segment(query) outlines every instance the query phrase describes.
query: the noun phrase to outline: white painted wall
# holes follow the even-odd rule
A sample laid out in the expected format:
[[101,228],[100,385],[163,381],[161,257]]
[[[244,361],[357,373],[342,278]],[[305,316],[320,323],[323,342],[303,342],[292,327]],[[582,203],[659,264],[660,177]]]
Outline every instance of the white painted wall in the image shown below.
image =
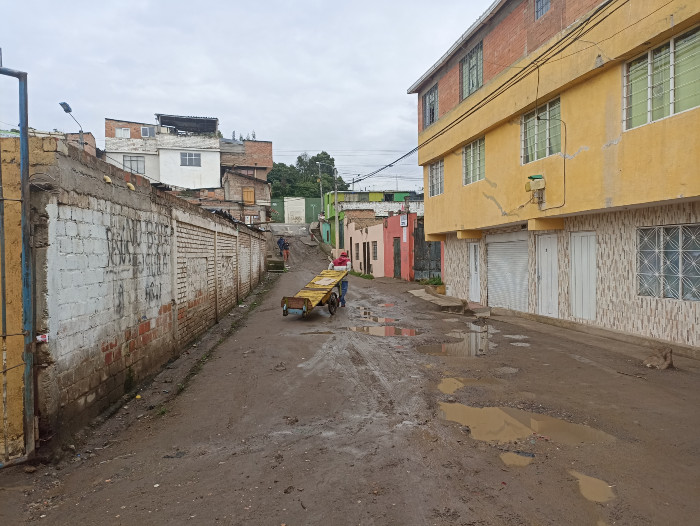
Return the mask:
[[297,197],[284,197],[285,223],[300,224],[305,222],[305,199]]
[[[343,211],[352,210],[373,210],[376,217],[387,217],[390,211],[396,213],[400,212],[404,203],[402,202],[339,202],[338,208]],[[423,201],[409,201],[410,213],[416,213],[418,217],[423,217],[424,213],[424,205]]]
[[[220,187],[220,155],[219,151],[187,149],[159,149],[160,167],[160,179],[163,183],[185,188],[211,188]],[[201,167],[181,166],[180,152],[201,153]]]

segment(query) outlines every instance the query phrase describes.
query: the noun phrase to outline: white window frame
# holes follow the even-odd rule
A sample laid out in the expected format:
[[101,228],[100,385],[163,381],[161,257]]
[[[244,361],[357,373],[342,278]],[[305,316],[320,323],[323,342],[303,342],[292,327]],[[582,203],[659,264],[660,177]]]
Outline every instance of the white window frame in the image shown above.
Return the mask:
[[[470,50],[467,54],[460,62],[460,100],[463,100],[475,92],[483,86],[483,41],[481,41]],[[476,76],[476,80],[474,85],[470,84],[472,70]]]
[[[155,137],[155,126],[142,126],[141,129],[141,136],[142,138],[149,137]],[[146,131],[144,134],[144,130]]]
[[[622,102],[623,112],[622,118],[623,122],[623,128],[625,131],[637,128],[644,125],[659,121],[677,114],[697,108],[699,106],[693,106],[679,112],[675,112],[675,69],[676,61],[675,57],[677,40],[684,38],[694,32],[696,32],[696,38],[700,38],[700,25],[694,28],[684,32],[644,53],[637,56],[626,63],[623,69],[623,98]],[[631,117],[629,107],[630,90],[629,81],[629,75],[630,65],[643,57],[646,57],[647,69],[647,101],[646,122],[631,126],[629,125]],[[653,81],[653,56],[654,52],[659,50],[669,44],[669,101],[668,114],[656,119],[653,118],[653,92],[654,88]]]
[[[561,130],[562,126],[561,113],[561,102],[560,97],[557,97],[521,116],[521,164],[524,165],[557,154],[561,153]],[[534,121],[534,150],[531,156],[528,155],[526,136],[526,128],[531,116]],[[545,126],[545,152],[543,156],[538,156],[538,144],[537,139],[542,126]],[[558,145],[553,146],[551,132],[554,127],[558,128],[559,132],[558,137]],[[555,103],[557,103],[560,118],[554,117],[550,119],[550,112]],[[544,117],[539,119],[537,117],[543,109],[544,111]]]
[[463,161],[463,186],[474,183],[485,178],[485,136],[474,141],[463,147],[462,153]]
[[440,195],[444,192],[444,159],[437,162],[430,164],[428,168],[429,172],[429,197]]
[[[427,91],[423,96],[423,128],[426,128],[438,120],[439,116],[439,98],[438,85],[437,83]],[[429,109],[434,101],[434,111],[431,113]]]
[[141,175],[145,175],[145,156],[129,155],[123,155],[123,170],[133,173]]
[[181,166],[201,167],[201,153],[193,152],[180,152]]
[[655,226],[637,228],[636,250],[637,264],[637,295],[682,301],[700,301],[700,223],[692,224]]
[[538,20],[548,12],[551,6],[550,0],[535,0],[535,20]]
[[127,128],[121,127],[115,129],[115,137],[118,138],[131,138],[131,129],[127,127],[125,127]]

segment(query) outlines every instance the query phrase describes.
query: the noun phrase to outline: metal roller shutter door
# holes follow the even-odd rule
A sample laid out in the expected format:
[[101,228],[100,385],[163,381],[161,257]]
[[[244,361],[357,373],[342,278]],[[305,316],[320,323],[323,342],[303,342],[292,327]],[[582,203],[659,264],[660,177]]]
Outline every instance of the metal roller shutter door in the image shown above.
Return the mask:
[[490,242],[487,247],[488,306],[501,307],[524,312],[528,311],[528,241]]

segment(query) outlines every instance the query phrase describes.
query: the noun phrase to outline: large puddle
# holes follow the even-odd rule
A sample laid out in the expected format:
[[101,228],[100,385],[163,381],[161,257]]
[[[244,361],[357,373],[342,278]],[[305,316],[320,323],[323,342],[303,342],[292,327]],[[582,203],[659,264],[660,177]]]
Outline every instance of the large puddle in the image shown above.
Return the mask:
[[616,497],[610,485],[605,481],[592,477],[583,474],[573,470],[569,470],[569,474],[578,479],[580,493],[588,500],[595,502],[603,503],[612,500]]
[[417,351],[421,353],[436,356],[446,356],[470,358],[482,356],[491,348],[496,345],[490,343],[489,339],[494,330],[488,325],[481,326],[469,323],[469,331],[453,330],[445,335],[449,337],[459,339],[459,342],[426,345],[417,347]]
[[457,403],[440,402],[440,408],[445,419],[470,427],[472,438],[484,441],[497,441],[503,443],[526,438],[534,434],[544,436],[554,441],[571,445],[576,445],[582,443],[594,443],[609,442],[615,440],[613,436],[601,431],[584,425],[568,423],[562,420],[547,416],[507,407],[496,407],[476,408]]
[[356,326],[352,327],[348,327],[348,330],[367,334],[375,336],[382,336],[386,337],[391,336],[416,336],[421,334],[421,332],[414,329],[404,328],[393,326]]

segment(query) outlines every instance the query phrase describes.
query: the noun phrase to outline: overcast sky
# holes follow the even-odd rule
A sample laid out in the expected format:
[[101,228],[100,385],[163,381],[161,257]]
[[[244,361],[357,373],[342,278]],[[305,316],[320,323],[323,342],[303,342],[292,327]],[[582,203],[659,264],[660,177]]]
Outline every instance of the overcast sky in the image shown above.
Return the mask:
[[[375,170],[417,146],[417,95],[406,95],[407,88],[429,69],[486,9],[493,0],[382,1],[325,2],[308,0],[243,2],[125,0],[110,2],[7,0],[0,11],[0,43],[5,67],[29,72],[29,126],[42,130],[78,131],[76,125],[57,103],[68,101],[77,120],[96,137],[98,147],[104,147],[104,117],[151,123],[156,113],[217,117],[224,137],[255,132],[258,140],[272,140],[274,161],[292,164],[300,153],[330,152],[343,179]],[[361,184],[362,188],[396,189],[422,189],[422,174],[415,155]],[[0,76],[0,128],[8,129],[18,124],[17,80]]]

